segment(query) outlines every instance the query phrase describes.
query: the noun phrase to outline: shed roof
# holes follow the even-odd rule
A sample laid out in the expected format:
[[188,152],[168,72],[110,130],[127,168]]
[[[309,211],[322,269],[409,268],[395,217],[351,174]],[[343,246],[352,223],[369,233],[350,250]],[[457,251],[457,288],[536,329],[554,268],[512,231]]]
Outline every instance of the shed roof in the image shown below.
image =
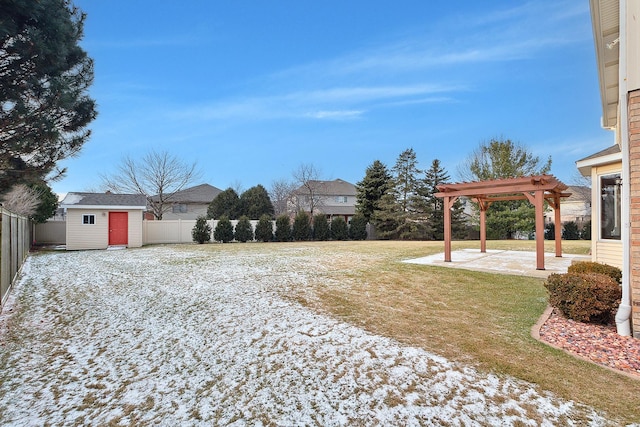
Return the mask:
[[142,194],[128,194],[100,193],[74,192],[69,192],[61,202],[61,207],[65,208],[86,209],[94,209],[99,208],[138,209],[142,210],[146,209],[146,197]]

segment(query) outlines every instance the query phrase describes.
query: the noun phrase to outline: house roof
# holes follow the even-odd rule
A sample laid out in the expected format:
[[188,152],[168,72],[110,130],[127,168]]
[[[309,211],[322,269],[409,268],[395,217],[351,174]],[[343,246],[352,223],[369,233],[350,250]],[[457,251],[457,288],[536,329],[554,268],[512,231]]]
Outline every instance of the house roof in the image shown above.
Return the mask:
[[141,194],[127,194],[101,193],[69,192],[61,202],[60,206],[64,208],[89,209],[102,209],[107,208],[130,209],[138,209],[142,210],[146,209],[146,197]]
[[590,0],[593,33],[596,51],[596,56],[603,113],[602,120],[603,127],[612,128],[616,126],[617,120],[619,81],[619,70],[620,4],[620,0]]
[[[223,191],[209,184],[205,183],[176,192],[171,195],[170,201],[174,203],[204,203],[209,204],[216,196]],[[155,201],[158,197],[157,195],[152,197]]]
[[572,194],[562,202],[564,203],[569,202],[591,202],[591,188],[586,186],[569,186],[566,191]]
[[618,144],[614,144],[614,145],[577,161],[575,162],[578,169],[583,176],[590,176],[592,167],[605,165],[622,161],[622,155],[620,147]]
[[[316,190],[318,195],[331,196],[356,196],[356,189],[355,185],[341,179],[335,179],[337,180],[329,181],[311,180],[310,183]],[[308,191],[302,186],[295,191],[299,194],[304,194]]]

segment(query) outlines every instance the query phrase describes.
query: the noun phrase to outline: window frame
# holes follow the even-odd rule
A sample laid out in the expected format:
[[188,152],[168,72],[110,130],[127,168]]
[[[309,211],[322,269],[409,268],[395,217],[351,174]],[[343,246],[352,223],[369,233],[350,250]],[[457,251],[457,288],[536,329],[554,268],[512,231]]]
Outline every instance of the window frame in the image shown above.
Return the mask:
[[[621,215],[622,193],[621,188],[623,184],[621,180],[621,172],[614,172],[598,175],[597,183],[598,189],[598,234],[599,240],[616,242],[621,240]],[[614,205],[611,210],[610,204]],[[605,225],[606,220],[609,225]],[[609,231],[605,230],[610,227]]]
[[81,224],[84,225],[95,225],[95,221],[96,215],[94,214],[82,214],[82,220]]

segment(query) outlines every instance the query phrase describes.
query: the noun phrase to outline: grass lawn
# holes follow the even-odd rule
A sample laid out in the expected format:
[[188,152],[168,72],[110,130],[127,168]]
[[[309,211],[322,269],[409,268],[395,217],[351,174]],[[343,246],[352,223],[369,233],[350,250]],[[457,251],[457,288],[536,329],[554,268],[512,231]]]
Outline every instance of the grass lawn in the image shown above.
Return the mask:
[[[453,360],[472,364],[480,369],[513,376],[531,382],[564,398],[587,404],[628,422],[640,420],[640,380],[635,380],[573,357],[539,342],[531,337],[530,330],[547,306],[547,295],[542,279],[409,264],[398,262],[443,251],[443,242],[410,242],[376,241],[372,242],[332,242],[294,243],[317,247],[318,256],[324,258],[325,270],[319,273],[310,293],[302,290],[293,297],[305,304],[378,334],[396,339],[403,343],[422,348]],[[488,249],[535,250],[535,241],[488,241]],[[563,242],[564,253],[588,254],[590,241]],[[464,248],[479,248],[479,242],[453,242],[453,250]],[[546,252],[554,252],[554,242],[546,242]]]

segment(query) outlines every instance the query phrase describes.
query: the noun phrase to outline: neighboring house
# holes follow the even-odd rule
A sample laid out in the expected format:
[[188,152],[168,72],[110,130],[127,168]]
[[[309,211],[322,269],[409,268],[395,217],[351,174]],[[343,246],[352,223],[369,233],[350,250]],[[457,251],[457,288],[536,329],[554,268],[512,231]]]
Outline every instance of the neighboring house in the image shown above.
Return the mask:
[[[592,197],[591,192],[591,188],[584,186],[569,186],[565,192],[567,193],[571,193],[571,196],[561,199],[561,221],[563,224],[567,222],[575,222],[578,227],[582,227],[591,220],[591,201]],[[555,220],[553,212],[545,217],[546,223],[554,223]]]
[[[170,207],[162,216],[163,220],[174,220],[178,219],[187,220],[195,220],[199,216],[206,216],[208,207],[215,197],[223,191],[209,184],[202,184],[197,186],[191,187],[177,192],[171,195],[170,200]],[[153,215],[146,214],[146,219],[155,219]],[[153,197],[157,199],[158,195]]]
[[591,13],[602,107],[602,126],[613,131],[613,146],[578,161],[576,165],[583,175],[592,177],[592,260],[621,266],[622,270],[622,301],[616,317],[617,331],[622,335],[632,335],[640,339],[640,219],[640,166],[640,19],[640,0],[590,0]]
[[142,247],[142,228],[143,214],[146,208],[146,199],[144,195],[134,194],[92,193],[79,193],[73,192],[67,194],[61,203],[61,207],[66,211],[66,250],[105,249],[111,246]]
[[310,181],[308,187],[302,186],[294,191],[295,204],[297,209],[301,209],[310,213],[313,206],[313,215],[320,213],[324,213],[329,221],[335,217],[340,216],[348,223],[355,214],[356,196],[356,189],[355,185],[340,179],[331,181]]

